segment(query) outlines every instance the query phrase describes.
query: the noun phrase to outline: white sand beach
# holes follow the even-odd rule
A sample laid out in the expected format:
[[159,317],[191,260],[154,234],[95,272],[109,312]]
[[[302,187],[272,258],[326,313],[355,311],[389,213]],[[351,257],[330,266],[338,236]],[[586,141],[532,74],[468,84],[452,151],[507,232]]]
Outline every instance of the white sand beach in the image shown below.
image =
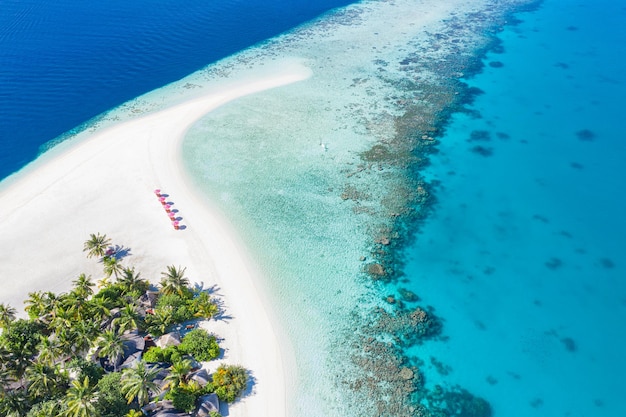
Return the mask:
[[[130,255],[123,260],[124,265],[136,267],[144,278],[156,283],[167,265],[186,266],[189,279],[208,287],[215,285],[217,295],[225,302],[226,320],[210,321],[206,327],[222,338],[226,363],[239,364],[252,371],[255,382],[252,393],[229,409],[230,416],[285,416],[286,412],[284,357],[286,349],[281,349],[255,276],[258,272],[226,219],[195,194],[181,167],[180,144],[188,128],[204,114],[233,99],[307,78],[311,73],[305,66],[291,63],[274,69],[270,75],[258,75],[234,81],[200,97],[157,112],[99,130],[88,138],[53,151],[54,157],[46,156],[3,184],[0,193],[0,274],[2,281],[0,300],[23,312],[23,301],[32,290],[67,291],[80,272],[90,274],[95,282],[102,277],[102,266],[92,259],[87,259],[82,251],[84,241],[93,233],[105,233],[114,243],[129,249]],[[157,188],[168,194],[185,230],[175,230],[154,193]]]

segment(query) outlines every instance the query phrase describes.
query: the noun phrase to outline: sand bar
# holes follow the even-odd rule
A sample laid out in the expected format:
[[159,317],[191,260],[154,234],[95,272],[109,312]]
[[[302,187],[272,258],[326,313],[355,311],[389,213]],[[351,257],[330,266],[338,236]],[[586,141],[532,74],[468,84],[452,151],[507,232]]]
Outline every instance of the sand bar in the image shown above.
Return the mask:
[[[97,131],[87,138],[70,145],[52,157],[44,158],[4,183],[0,191],[0,275],[2,279],[0,302],[9,303],[21,312],[28,293],[37,290],[61,292],[69,290],[72,281],[82,272],[90,274],[96,282],[102,277],[102,268],[97,262],[86,258],[82,252],[83,243],[91,233],[103,233],[130,251],[123,265],[135,266],[144,278],[156,282],[167,265],[186,266],[188,278],[209,287],[215,285],[216,293],[224,299],[227,320],[209,322],[207,327],[224,339],[225,362],[239,364],[251,370],[255,381],[253,393],[229,409],[230,416],[286,416],[284,360],[276,334],[259,293],[257,269],[247,257],[245,249],[225,219],[194,193],[181,165],[180,144],[188,128],[203,115],[221,105],[242,96],[302,80],[311,75],[307,68],[291,61],[263,74],[229,81],[227,87],[216,88],[204,95],[163,110]],[[154,188],[160,188],[179,211],[185,230],[175,230],[154,193]]]

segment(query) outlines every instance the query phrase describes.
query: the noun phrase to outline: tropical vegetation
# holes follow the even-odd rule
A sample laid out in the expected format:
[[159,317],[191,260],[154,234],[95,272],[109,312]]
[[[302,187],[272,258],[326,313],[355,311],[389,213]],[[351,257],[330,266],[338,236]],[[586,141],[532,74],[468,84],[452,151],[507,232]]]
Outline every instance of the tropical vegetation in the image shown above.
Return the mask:
[[[73,280],[71,290],[66,293],[36,291],[29,293],[24,307],[29,319],[20,318],[12,306],[0,302],[0,415],[14,417],[60,416],[65,417],[113,417],[141,415],[140,407],[155,399],[162,389],[178,410],[189,412],[194,410],[201,395],[215,392],[222,401],[232,402],[243,393],[247,384],[247,372],[241,367],[220,367],[204,387],[191,378],[194,364],[215,359],[221,354],[216,337],[201,329],[189,330],[178,346],[152,347],[131,363],[125,362],[130,335],[148,340],[159,337],[175,328],[184,330],[195,327],[193,320],[209,319],[219,313],[218,305],[207,292],[192,288],[184,267],[167,266],[160,277],[158,287],[154,287],[132,267],[126,265],[118,246],[112,246],[108,236],[99,233],[90,235],[83,248],[89,258],[96,258],[103,264],[102,276],[97,287],[90,276],[82,273]],[[157,378],[165,368],[167,376]]]

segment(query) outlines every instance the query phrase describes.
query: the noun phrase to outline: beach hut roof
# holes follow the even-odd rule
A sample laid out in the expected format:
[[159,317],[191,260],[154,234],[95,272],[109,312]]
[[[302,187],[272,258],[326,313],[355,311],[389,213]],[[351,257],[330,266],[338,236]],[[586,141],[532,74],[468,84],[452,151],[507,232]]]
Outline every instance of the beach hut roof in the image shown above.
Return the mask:
[[190,379],[195,381],[199,383],[202,386],[206,385],[209,381],[210,377],[206,369],[201,369],[196,372],[192,374],[191,373]]
[[163,335],[157,339],[156,344],[157,346],[161,348],[165,348],[169,346],[172,346],[179,345],[181,341],[180,340],[180,336],[178,332],[172,332]]
[[212,411],[219,412],[219,399],[215,393],[211,393],[200,397],[199,400],[199,406],[196,416],[208,416]]
[[131,368],[134,364],[137,361],[141,358],[142,352],[143,351],[138,351],[131,355],[125,357],[122,364],[121,364],[120,368],[123,369]]
[[125,355],[131,355],[139,351],[143,352],[145,345],[145,341],[143,337],[136,332],[124,333],[121,338],[123,339],[124,349]]

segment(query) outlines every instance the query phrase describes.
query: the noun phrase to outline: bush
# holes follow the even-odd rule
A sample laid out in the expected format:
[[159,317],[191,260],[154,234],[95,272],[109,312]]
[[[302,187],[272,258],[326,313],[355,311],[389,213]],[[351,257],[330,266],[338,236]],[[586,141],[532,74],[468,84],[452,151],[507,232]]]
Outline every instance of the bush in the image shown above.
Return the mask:
[[36,403],[29,411],[26,417],[42,417],[57,416],[61,415],[66,411],[63,402],[56,399]]
[[114,373],[110,373],[102,377],[96,386],[98,394],[97,399],[96,408],[102,417],[119,417],[125,415],[130,409],[126,399],[122,391],[121,374],[122,373],[116,372]]
[[177,294],[164,294],[159,297],[156,306],[156,310],[163,309],[172,308],[172,315],[171,317],[172,323],[181,323],[193,319],[193,312],[187,305],[188,301]]
[[90,386],[95,386],[102,377],[104,373],[104,371],[100,365],[96,363],[87,360],[81,357],[75,357],[69,362],[67,366],[69,369],[77,372],[77,380],[82,381],[86,377],[88,377],[90,382]]
[[178,410],[186,412],[190,412],[194,410],[196,405],[197,395],[189,390],[188,390],[183,387],[175,387],[170,390],[164,398],[172,400],[172,405]]
[[37,322],[21,319],[17,319],[10,324],[8,328],[4,330],[0,337],[0,344],[4,346],[9,352],[19,353],[21,357],[28,358],[34,356],[37,352],[37,347],[40,341],[40,337],[42,336],[42,328]]
[[169,346],[164,349],[157,346],[151,348],[143,354],[143,361],[151,363],[160,362],[164,362],[172,364],[181,360],[183,355],[176,346]]
[[182,342],[178,347],[179,351],[184,354],[189,354],[199,361],[209,361],[220,356],[220,349],[215,337],[209,334],[205,331],[201,329],[195,329],[190,332],[183,338]]
[[112,308],[121,307],[125,304],[123,299],[123,295],[124,289],[121,285],[117,284],[110,284],[104,288],[99,291],[93,298],[100,298],[104,300],[107,300],[106,304],[107,308],[112,309]]
[[152,347],[143,354],[143,360],[146,362],[150,363],[163,362],[163,353],[161,348],[157,346],[153,347]]
[[237,366],[232,366],[220,365],[212,377],[212,383],[216,393],[221,401],[232,402],[242,394],[246,387],[248,382],[247,372],[243,367]]

